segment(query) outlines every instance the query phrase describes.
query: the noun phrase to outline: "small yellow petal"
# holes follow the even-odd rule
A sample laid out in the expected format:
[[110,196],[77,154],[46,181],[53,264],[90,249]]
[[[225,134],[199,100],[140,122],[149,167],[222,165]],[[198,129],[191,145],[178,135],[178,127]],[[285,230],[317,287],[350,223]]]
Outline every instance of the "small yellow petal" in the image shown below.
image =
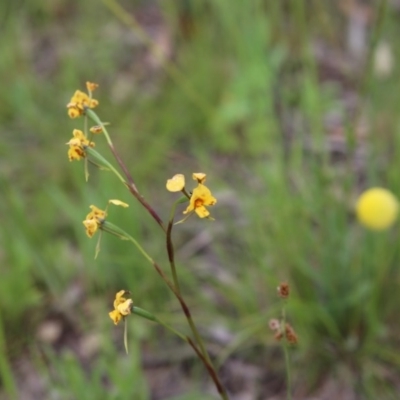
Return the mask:
[[94,108],[99,105],[99,102],[97,100],[93,99],[92,98],[88,104],[87,103],[88,107],[93,108]]
[[197,215],[201,218],[209,217],[210,213],[204,206],[200,206],[200,207],[195,208],[195,211]]
[[182,190],[185,186],[185,178],[183,174],[177,174],[172,177],[172,178],[167,180],[166,187],[168,191],[173,192],[177,192]]
[[71,119],[74,119],[78,117],[82,114],[78,108],[74,106],[68,108],[68,114]]
[[357,202],[356,207],[356,211],[357,217],[361,224],[373,230],[380,231],[389,228],[394,223],[397,218],[399,209],[399,204],[397,198],[388,190],[381,188],[372,188],[362,193]]
[[78,160],[79,160],[85,157],[85,154],[80,147],[81,146],[77,146],[71,145],[70,149],[68,151],[68,155],[69,161]]
[[74,129],[73,131],[73,135],[75,139],[82,141],[86,140],[86,137],[82,131],[78,129]]
[[126,298],[122,297],[126,294],[130,295],[128,294],[130,293],[125,290],[120,290],[120,291],[116,293],[114,304],[114,308],[117,308],[118,305],[126,301]]
[[95,125],[90,128],[90,132],[94,134],[98,134],[103,132],[103,129],[101,125]]
[[126,301],[121,304],[120,303],[117,307],[117,310],[124,316],[129,315],[131,312],[131,310],[133,303],[132,299],[127,299]]
[[92,205],[89,207],[92,211],[87,215],[86,219],[91,219],[96,218],[101,219],[105,219],[107,215],[106,211],[102,210],[97,207],[93,205]]
[[110,202],[109,203],[113,204],[117,206],[121,206],[125,208],[129,207],[129,205],[128,204],[116,199],[112,199],[108,201]]
[[122,317],[121,313],[117,310],[114,310],[108,313],[110,317],[113,321],[116,326],[122,318]]
[[193,173],[193,175],[192,176],[195,181],[196,179],[198,183],[203,184],[205,182],[206,178],[206,174],[204,173]]
[[86,84],[87,90],[91,92],[92,92],[99,86],[98,84],[87,81]]
[[97,220],[93,219],[87,219],[83,221],[83,225],[84,225],[86,229],[86,233],[88,237],[92,238],[98,229],[99,227]]

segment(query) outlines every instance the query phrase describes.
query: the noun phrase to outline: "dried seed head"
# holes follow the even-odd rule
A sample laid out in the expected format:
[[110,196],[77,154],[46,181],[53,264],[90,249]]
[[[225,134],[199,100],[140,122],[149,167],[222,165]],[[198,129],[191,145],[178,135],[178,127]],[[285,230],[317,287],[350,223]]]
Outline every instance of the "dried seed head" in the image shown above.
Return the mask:
[[289,296],[290,290],[289,285],[287,282],[283,282],[277,287],[278,295],[282,298],[288,298]]
[[297,344],[298,342],[298,338],[296,333],[292,326],[290,324],[286,323],[285,326],[285,335],[288,342],[288,343],[293,344]]

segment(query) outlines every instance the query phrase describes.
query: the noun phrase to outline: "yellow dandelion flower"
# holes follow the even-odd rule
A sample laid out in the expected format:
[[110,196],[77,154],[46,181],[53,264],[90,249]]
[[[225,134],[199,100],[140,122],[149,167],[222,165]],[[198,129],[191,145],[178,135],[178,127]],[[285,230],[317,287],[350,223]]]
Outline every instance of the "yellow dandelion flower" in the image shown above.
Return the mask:
[[172,177],[172,178],[167,180],[166,187],[168,191],[172,192],[176,192],[181,191],[184,189],[185,185],[185,178],[183,174],[177,174]]
[[110,318],[112,319],[115,325],[117,325],[121,319],[130,314],[131,312],[132,307],[133,303],[132,299],[130,299],[123,296],[128,295],[130,295],[130,292],[123,290],[122,290],[117,293],[116,294],[115,299],[113,304],[114,308],[114,310],[110,312],[109,313]]
[[376,187],[368,190],[361,194],[356,205],[356,215],[361,224],[370,229],[378,231],[386,229],[390,227],[394,223],[397,218],[399,209],[399,204],[397,199],[391,192],[386,189]]
[[186,214],[194,211],[200,218],[204,218],[209,216],[209,212],[205,206],[210,206],[214,205],[217,201],[215,197],[213,197],[211,191],[203,184],[199,183],[199,185],[194,189],[190,199],[189,205],[183,214]]

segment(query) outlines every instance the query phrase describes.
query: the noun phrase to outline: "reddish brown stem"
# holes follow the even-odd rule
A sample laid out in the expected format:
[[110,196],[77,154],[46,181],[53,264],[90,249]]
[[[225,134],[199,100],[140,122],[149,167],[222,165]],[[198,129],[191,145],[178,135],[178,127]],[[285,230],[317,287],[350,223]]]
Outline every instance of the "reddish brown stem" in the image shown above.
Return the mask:
[[187,336],[187,340],[198,356],[200,358],[207,369],[209,374],[213,381],[220,395],[226,395],[226,392],[219,379],[213,367],[209,365],[207,361],[204,356],[193,342],[191,338]]
[[165,233],[165,228],[161,219],[154,209],[150,205],[139,192],[130,173],[122,160],[119,156],[112,144],[108,144],[117,162],[121,168],[127,180],[126,185],[128,189],[132,194],[144,207],[163,230]]
[[[191,338],[187,337],[189,343],[194,350],[205,366],[209,374],[216,386],[218,391],[224,398],[228,398],[225,390],[219,379],[219,378],[214,368],[207,360],[200,350],[197,347],[194,343]],[[153,265],[156,270],[177,298],[186,317],[190,322],[192,319],[191,314],[189,309],[181,295],[177,290],[174,285],[166,276],[158,264],[153,260]]]

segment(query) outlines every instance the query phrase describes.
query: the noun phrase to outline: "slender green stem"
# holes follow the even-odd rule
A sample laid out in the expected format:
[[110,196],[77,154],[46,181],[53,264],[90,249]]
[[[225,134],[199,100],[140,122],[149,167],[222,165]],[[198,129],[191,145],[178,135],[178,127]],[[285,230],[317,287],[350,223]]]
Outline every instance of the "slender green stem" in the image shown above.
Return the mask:
[[290,361],[288,345],[286,339],[286,311],[285,304],[286,306],[286,301],[287,300],[283,299],[282,314],[282,322],[281,322],[284,335],[283,342],[282,340],[282,345],[284,353],[285,361],[286,378],[287,392],[287,400],[292,400],[292,389],[291,374]]
[[[180,304],[186,318],[197,343],[199,344],[200,350],[191,342],[188,343],[192,346],[196,353],[202,361],[214,382],[221,396],[224,400],[228,400],[228,396],[225,389],[219,379],[214,366],[206,349],[191,315],[190,310],[174,283],[171,282],[160,267],[134,238],[128,234],[122,229],[107,221],[103,223],[102,229],[121,238],[122,239],[131,241],[145,258],[150,262],[167,285],[177,298]],[[188,341],[192,339],[187,337]]]
[[162,229],[165,232],[167,232],[161,219],[154,209],[150,205],[139,192],[133,179],[126,166],[115,149],[107,130],[104,124],[94,111],[88,108],[85,112],[87,116],[91,118],[96,124],[101,126],[104,135],[111,151],[114,157],[121,168],[126,178],[125,184],[128,189],[131,193],[143,206],[150,214]]
[[159,324],[163,326],[174,334],[180,338],[184,341],[188,343],[189,343],[187,336],[186,336],[175,329],[168,324],[164,322],[157,317],[156,316],[154,321],[159,323]]
[[[175,213],[177,204],[179,204],[181,200],[177,200],[173,205],[170,213],[166,236],[167,249],[169,260],[170,265],[173,278],[174,284],[179,295],[181,295],[179,281],[176,269],[174,254],[174,249],[172,239],[172,231]],[[207,351],[203,341],[193,320],[190,313],[189,314],[185,313],[188,322],[196,341],[200,347],[202,353],[206,359],[208,363],[212,365],[212,362]]]
[[172,230],[174,219],[176,208],[178,202],[174,202],[170,212],[169,221],[167,228],[166,237],[166,244],[169,261],[173,278],[174,283],[178,293],[181,293],[179,281],[176,268],[174,254],[174,249],[172,239]]
[[[196,354],[204,364],[210,376],[218,390],[223,400],[228,400],[228,397],[223,386],[222,385],[217,375],[213,366],[208,363],[204,356],[194,343],[192,339],[188,336],[184,335],[171,326],[166,323],[155,316],[151,314],[151,318],[147,318],[155,322],[157,322],[164,327],[187,343],[192,347]],[[139,307],[133,307],[137,309]],[[141,310],[142,313],[145,310]]]
[[115,169],[113,165],[105,159],[102,155],[92,148],[88,146],[85,150],[87,153],[99,162],[101,166],[104,166],[113,172],[123,184],[127,185],[126,181],[119,172]]
[[9,399],[17,399],[18,397],[17,388],[14,380],[11,366],[7,356],[6,345],[5,331],[3,328],[3,321],[0,315],[0,374],[4,388],[5,394],[9,396]]
[[193,348],[196,354],[202,361],[206,367],[218,390],[223,400],[229,400],[225,390],[221,384],[216,373],[214,369],[211,365],[207,363],[207,361],[204,356],[191,339],[190,337],[184,335],[156,317],[155,317],[154,321],[158,323],[179,337]]
[[284,340],[283,345],[283,346],[285,361],[286,376],[287,382],[287,400],[292,400],[292,393],[291,384],[292,386],[291,379],[291,374],[290,361],[288,345]]

